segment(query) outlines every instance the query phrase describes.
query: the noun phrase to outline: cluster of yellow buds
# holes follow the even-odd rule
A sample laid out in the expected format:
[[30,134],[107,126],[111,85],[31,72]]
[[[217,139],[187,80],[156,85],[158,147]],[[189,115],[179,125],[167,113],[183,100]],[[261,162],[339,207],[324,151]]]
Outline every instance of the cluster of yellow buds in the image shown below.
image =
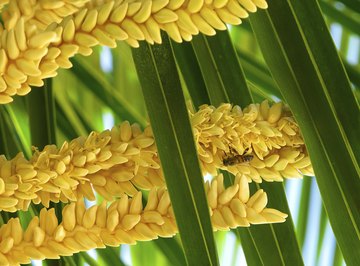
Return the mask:
[[[63,220],[59,225],[54,209],[42,209],[39,216],[32,219],[24,232],[18,218],[12,219],[0,228],[0,265],[18,265],[22,263],[29,263],[31,259],[43,259],[47,258],[56,259],[60,256],[68,256],[78,252],[108,246],[118,246],[122,244],[134,244],[138,241],[143,241],[155,239],[159,237],[171,237],[178,232],[167,188],[154,189],[150,191],[147,203],[144,209],[142,203],[142,192],[137,192],[132,199],[124,194],[118,200],[114,201],[108,206],[104,200],[99,206],[95,205],[86,210],[83,199],[64,207],[62,212]],[[251,224],[283,222],[288,215],[271,208],[266,208],[267,200],[266,193],[260,190],[250,197],[249,186],[247,180],[244,176],[238,175],[233,185],[225,189],[223,185],[223,178],[221,174],[209,182],[205,186],[210,209],[210,215],[214,230],[226,230],[240,226],[247,226]]]
[[[135,195],[139,189],[149,190],[154,187],[161,187],[165,185],[153,135],[150,126],[141,131],[137,124],[130,125],[127,121],[101,133],[92,132],[88,137],[80,137],[69,142],[65,142],[60,149],[53,145],[46,146],[43,151],[36,150],[28,162],[21,153],[11,160],[0,156],[0,210],[13,212],[19,209],[26,210],[31,201],[48,206],[50,201],[55,202],[62,202],[75,201],[84,197],[95,201],[94,190],[108,201],[124,193],[131,196]],[[205,105],[196,113],[190,112],[190,119],[193,129],[200,161],[204,174],[209,173],[216,176],[219,168],[229,171],[235,175],[240,174],[244,175],[249,181],[262,182],[262,178],[266,181],[281,181],[285,178],[299,177],[303,174],[313,175],[313,170],[298,127],[288,109],[281,103],[277,103],[269,107],[266,100],[262,104],[252,104],[243,110],[238,106],[233,107],[229,104],[223,104],[217,108]],[[233,165],[224,165],[223,160],[229,150],[229,145],[241,155],[247,147],[254,158],[248,162],[239,162]]]
[[[203,171],[216,175],[217,169],[223,169],[229,171],[235,175],[239,172],[247,176],[249,181],[262,182],[262,179],[269,182],[276,181],[282,181],[284,176],[286,178],[301,177],[303,175],[313,175],[313,171],[310,160],[306,150],[305,145],[298,126],[288,108],[280,102],[269,106],[268,101],[264,101],[260,104],[252,104],[243,110],[238,106],[233,106],[230,104],[223,104],[217,108],[212,106],[204,105],[200,107],[198,112],[194,113],[190,113],[191,122],[196,140],[197,148]],[[240,160],[244,153],[253,153],[253,159],[246,163],[237,163],[233,165],[228,165],[224,164],[224,157],[229,156],[236,156]]]
[[123,122],[120,126],[116,126],[109,130],[99,133],[93,132],[87,137],[80,137],[69,142],[65,142],[60,149],[53,145],[46,146],[43,151],[36,150],[32,157],[29,161],[25,159],[22,153],[18,154],[14,159],[7,161],[4,157],[0,157],[0,210],[13,212],[18,209],[27,210],[31,200],[35,203],[41,203],[45,206],[49,206],[49,201],[56,202],[76,201],[84,196],[90,200],[95,200],[93,189],[108,201],[124,193],[132,196],[138,191],[135,187],[148,190],[154,187],[160,187],[164,185],[164,179],[162,174],[154,140],[150,126],[142,132],[137,124],[131,125],[127,122]]
[[214,35],[217,30],[226,30],[226,24],[236,25],[241,23],[241,19],[248,17],[248,12],[254,12],[259,8],[267,8],[266,0],[230,0],[218,1],[196,0],[138,0],[126,1],[122,0],[104,1],[75,0],[41,1],[32,1],[12,0],[3,9],[2,14],[4,22],[4,28],[0,26],[0,104],[11,102],[13,95],[25,95],[31,90],[30,86],[43,86],[43,79],[56,76],[58,68],[69,68],[73,65],[68,59],[76,54],[88,55],[92,53],[92,47],[98,44],[116,48],[116,41],[123,40],[133,47],[139,47],[138,41],[145,40],[149,43],[161,43],[160,30],[166,31],[172,39],[178,42],[190,41],[193,35],[201,33],[208,35]]
[[87,4],[91,0],[48,0],[34,1],[36,0],[24,1],[13,0],[11,1],[5,1],[8,6],[2,13],[2,17],[4,24],[5,29],[12,29],[21,18],[24,18],[27,24],[31,25],[35,25],[38,29],[43,30],[52,23],[59,23],[66,17],[72,15],[77,12]]

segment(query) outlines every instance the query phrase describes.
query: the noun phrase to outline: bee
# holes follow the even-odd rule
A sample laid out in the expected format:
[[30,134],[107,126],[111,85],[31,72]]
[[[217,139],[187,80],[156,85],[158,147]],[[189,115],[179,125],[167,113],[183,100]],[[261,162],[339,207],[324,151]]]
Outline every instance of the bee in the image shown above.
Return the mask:
[[223,165],[226,166],[233,166],[237,164],[249,162],[253,159],[254,156],[250,154],[247,154],[249,148],[247,148],[245,149],[243,154],[240,155],[236,150],[230,147],[229,148],[230,154],[225,154],[224,158],[223,159]]

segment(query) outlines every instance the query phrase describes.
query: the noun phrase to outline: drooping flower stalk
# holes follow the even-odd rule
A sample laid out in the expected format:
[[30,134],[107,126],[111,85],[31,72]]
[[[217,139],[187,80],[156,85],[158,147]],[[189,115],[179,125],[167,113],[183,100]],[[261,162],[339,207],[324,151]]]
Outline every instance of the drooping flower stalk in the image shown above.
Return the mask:
[[30,86],[43,86],[43,79],[56,76],[58,68],[69,68],[73,66],[68,59],[76,54],[88,55],[92,54],[92,47],[98,44],[116,48],[116,41],[125,41],[133,47],[138,47],[138,41],[145,40],[150,43],[161,43],[160,30],[166,31],[172,39],[178,42],[189,41],[200,32],[207,35],[214,35],[217,30],[226,30],[226,24],[236,25],[241,23],[241,19],[247,18],[250,12],[254,12],[259,8],[267,8],[266,0],[233,0],[217,1],[195,0],[136,0],[126,1],[122,0],[104,1],[27,1],[15,0],[10,2],[7,9],[2,10],[5,28],[0,27],[0,104],[11,103],[13,95],[25,95],[31,90]]
[[[13,212],[19,209],[26,210],[31,201],[48,206],[50,201],[55,202],[76,201],[84,196],[90,200],[95,200],[93,189],[107,200],[125,193],[131,196],[135,195],[139,189],[149,190],[155,187],[160,187],[164,185],[164,179],[161,169],[156,147],[151,128],[147,127],[143,132],[136,124],[131,126],[127,121],[120,125],[100,133],[93,132],[87,137],[80,137],[64,144],[59,149],[54,145],[47,146],[41,151],[36,150],[30,160],[26,160],[21,153],[11,160],[0,157],[0,210]],[[229,103],[216,107],[203,105],[197,113],[189,113],[201,165],[203,172],[217,175],[217,169],[223,169],[229,171],[235,175],[240,174],[244,175],[249,181],[262,182],[262,178],[266,181],[281,181],[285,178],[301,177],[302,174],[313,175],[311,164],[298,127],[288,109],[280,103],[270,106],[266,101],[260,104],[252,104],[243,110],[237,106],[232,107]],[[241,155],[246,148],[253,157],[252,161],[228,165],[224,165],[223,159],[230,153],[229,147]]]
[[[95,205],[86,210],[83,199],[65,206],[62,212],[63,220],[59,225],[54,209],[42,209],[39,217],[35,216],[28,225],[27,229],[23,231],[18,218],[12,219],[0,228],[0,265],[18,265],[22,263],[29,263],[31,259],[43,259],[47,258],[56,259],[60,256],[68,256],[78,252],[108,246],[118,246],[122,244],[134,244],[138,241],[146,241],[162,237],[171,237],[177,233],[176,223],[170,201],[169,195],[166,188],[157,189],[153,188],[150,192],[146,206],[143,209],[142,200],[142,192],[137,192],[132,199],[124,193],[120,199],[112,202],[108,208],[105,200],[99,206]],[[209,203],[211,220],[214,230],[227,230],[241,226],[250,226],[250,224],[275,223],[284,222],[287,215],[271,208],[266,208],[267,202],[266,193],[260,190],[250,197],[248,182],[245,176],[238,175],[233,185],[225,189],[223,183],[223,178],[221,174],[206,184],[205,189]]]

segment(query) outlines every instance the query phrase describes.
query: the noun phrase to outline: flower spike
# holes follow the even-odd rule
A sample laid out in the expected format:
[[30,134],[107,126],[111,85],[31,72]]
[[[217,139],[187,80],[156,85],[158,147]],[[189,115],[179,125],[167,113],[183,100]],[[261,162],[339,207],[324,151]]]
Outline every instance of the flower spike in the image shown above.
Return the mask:
[[[39,217],[35,216],[30,222],[25,232],[21,227],[19,218],[13,218],[0,228],[0,265],[16,265],[29,263],[31,259],[43,259],[47,258],[56,259],[60,256],[70,256],[75,253],[96,248],[105,248],[105,246],[118,246],[122,244],[134,244],[138,241],[147,241],[163,237],[173,237],[178,231],[168,192],[165,188],[153,189],[150,192],[146,206],[142,207],[142,192],[137,192],[131,199],[124,193],[119,200],[112,202],[107,208],[105,200],[99,206],[95,205],[86,210],[83,199],[65,206],[62,212],[63,221],[59,223],[54,210],[43,208],[40,213]],[[246,227],[252,224],[275,223],[284,222],[287,215],[275,209],[266,208],[267,200],[266,193],[260,190],[249,198],[249,188],[246,178],[242,174],[236,177],[234,185],[225,189],[223,183],[223,177],[220,175],[205,184],[205,188],[210,207],[210,215],[214,231],[227,230],[241,226]]]
[[12,0],[3,8],[2,15],[5,29],[0,26],[0,104],[5,104],[11,102],[14,95],[27,95],[31,90],[30,86],[43,86],[43,79],[56,76],[58,68],[72,68],[69,58],[79,53],[86,56],[92,53],[92,46],[103,45],[113,48],[117,46],[116,41],[126,41],[131,47],[139,47],[139,41],[144,40],[151,44],[162,42],[160,31],[165,31],[175,42],[189,41],[200,32],[206,35],[214,35],[217,30],[226,30],[226,24],[236,25],[258,8],[267,8],[266,0],[237,0],[215,1],[192,0],[188,1],[178,0],[143,0],[125,1],[121,0],[103,1],[75,0],[60,0],[32,1]]
[[[80,137],[64,144],[59,148],[54,145],[47,146],[41,151],[36,150],[29,161],[20,153],[10,161],[0,156],[0,210],[13,212],[19,209],[26,210],[31,201],[48,206],[50,201],[59,202],[77,201],[83,197],[94,200],[94,190],[109,201],[125,193],[133,197],[141,188],[147,190],[165,185],[154,138],[150,126],[141,132],[139,126],[124,122],[120,125],[100,133],[93,132],[87,137]],[[224,103],[218,107],[203,105],[197,113],[189,113],[200,161],[202,172],[217,175],[217,169],[224,169],[236,175],[243,174],[249,182],[281,181],[285,178],[301,177],[303,173],[313,175],[311,163],[298,127],[288,109],[280,103],[269,106],[267,102],[252,104],[243,110],[239,107]],[[247,156],[248,160],[242,160],[243,156]],[[223,163],[227,160],[233,163]],[[248,154],[243,155],[246,149]]]

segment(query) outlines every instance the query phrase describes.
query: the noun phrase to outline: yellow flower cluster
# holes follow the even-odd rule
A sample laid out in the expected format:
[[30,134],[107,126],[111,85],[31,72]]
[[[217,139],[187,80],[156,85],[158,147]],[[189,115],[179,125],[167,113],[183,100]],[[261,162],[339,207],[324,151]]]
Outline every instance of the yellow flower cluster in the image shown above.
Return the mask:
[[[150,126],[142,132],[138,125],[131,125],[126,121],[120,125],[100,133],[93,132],[87,137],[81,137],[65,143],[59,148],[53,145],[46,146],[43,151],[35,151],[30,161],[26,160],[21,153],[11,160],[0,156],[0,210],[13,212],[19,209],[26,210],[31,201],[48,206],[50,201],[55,202],[76,201],[84,196],[90,200],[95,200],[93,189],[107,200],[125,193],[132,196],[138,192],[137,188],[148,190],[154,187],[160,187],[164,185],[164,180],[153,135]],[[242,110],[237,105],[233,107],[229,104],[223,104],[217,108],[205,105],[196,113],[190,112],[190,119],[193,129],[200,161],[204,173],[208,172],[215,176],[219,168],[229,171],[236,175],[240,173],[250,181],[261,182],[262,178],[267,181],[283,181],[282,176],[288,178],[299,177],[303,174],[313,175],[313,170],[298,127],[289,111],[280,103],[274,104],[270,108],[266,100],[262,104],[252,104]],[[238,152],[240,157],[246,147],[254,158],[249,162],[240,162],[233,165],[224,166],[223,159],[229,152],[229,146]]]
[[[18,218],[12,219],[0,228],[0,265],[16,265],[29,263],[31,259],[56,259],[60,256],[68,256],[78,252],[108,246],[118,246],[122,244],[134,244],[138,241],[143,241],[155,239],[159,237],[171,237],[177,233],[176,223],[170,201],[169,194],[165,188],[151,190],[145,208],[143,208],[141,192],[136,193],[132,199],[124,194],[120,199],[112,202],[108,208],[105,200],[99,206],[95,205],[86,210],[83,199],[65,206],[62,213],[63,220],[59,225],[54,209],[42,209],[39,216],[32,219],[24,232]],[[247,226],[254,224],[284,222],[287,215],[274,209],[266,208],[267,200],[266,193],[260,190],[250,197],[249,188],[246,178],[240,175],[236,177],[234,185],[225,189],[223,185],[223,178],[220,174],[210,183],[206,183],[205,187],[210,208],[210,215],[214,230],[226,230],[240,226]]]
[[13,29],[16,24],[21,18],[25,19],[26,23],[30,25],[35,25],[39,30],[43,30],[52,23],[59,23],[66,17],[71,15],[75,13],[85,6],[90,0],[43,0],[39,1],[33,0],[24,1],[18,0],[13,0],[8,3],[7,9],[2,12],[2,18],[4,22],[4,27],[8,30]]
[[49,201],[60,202],[76,201],[84,196],[90,200],[95,200],[93,189],[107,200],[112,200],[114,196],[118,196],[124,193],[134,195],[138,190],[133,186],[135,185],[139,188],[149,190],[154,187],[164,186],[164,179],[162,174],[154,140],[150,127],[146,128],[143,133],[137,124],[131,126],[127,121],[118,126],[100,133],[93,132],[87,137],[80,137],[73,140],[69,143],[65,142],[59,150],[55,145],[46,146],[42,152],[36,150],[31,159],[27,161],[21,153],[8,162],[4,157],[0,157],[0,210],[13,212],[18,209],[27,210],[31,200],[35,203],[41,203],[45,206],[49,206]]
[[[276,181],[282,181],[283,177],[288,178],[300,177],[303,175],[313,175],[313,171],[310,160],[306,150],[305,145],[298,126],[293,117],[289,109],[280,102],[269,106],[268,101],[264,101],[260,104],[252,104],[243,110],[238,106],[233,106],[230,104],[223,104],[217,108],[212,106],[204,105],[200,107],[198,112],[190,114],[190,118],[196,140],[197,148],[203,171],[216,175],[218,168],[226,170],[236,175],[239,172],[247,176],[249,181],[262,182],[262,179],[269,182]],[[249,152],[255,157],[248,163],[238,163],[226,166],[223,162],[224,157],[229,156],[236,156],[241,157],[247,148]]]
[[10,103],[13,95],[24,95],[30,92],[30,86],[43,86],[43,79],[56,76],[58,68],[69,68],[73,65],[68,59],[78,53],[89,56],[92,52],[92,47],[98,44],[116,48],[116,40],[123,40],[133,47],[138,47],[138,41],[145,40],[150,43],[161,43],[160,29],[166,31],[173,40],[179,42],[183,40],[190,41],[192,37],[200,32],[209,35],[215,35],[215,30],[226,30],[226,23],[234,25],[240,24],[242,18],[248,17],[248,12],[255,12],[258,8],[267,8],[266,0],[222,0],[218,1],[206,0],[138,0],[84,1],[77,0],[55,1],[30,1],[14,0],[8,4],[7,9],[2,12],[5,28],[0,28],[0,104]]

